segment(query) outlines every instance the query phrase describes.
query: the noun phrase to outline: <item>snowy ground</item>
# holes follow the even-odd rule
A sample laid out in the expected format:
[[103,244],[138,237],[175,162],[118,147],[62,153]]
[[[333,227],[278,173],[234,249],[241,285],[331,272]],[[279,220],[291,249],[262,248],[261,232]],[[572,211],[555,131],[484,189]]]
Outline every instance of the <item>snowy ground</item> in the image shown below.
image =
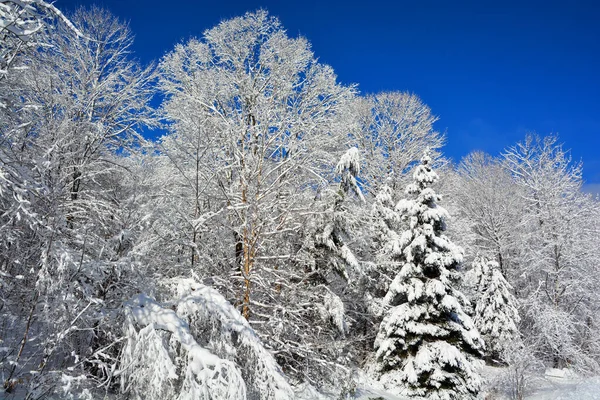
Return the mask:
[[548,370],[544,377],[540,377],[535,380],[526,399],[531,400],[561,400],[565,399],[574,400],[596,400],[600,399],[600,376],[590,377],[581,377],[563,370]]
[[[530,386],[525,397],[526,400],[600,400],[600,376],[588,377],[581,377],[567,370],[561,370],[549,369],[542,375],[530,377]],[[376,388],[376,384],[370,384],[364,381],[351,398],[346,396],[346,400],[415,400],[392,395]],[[296,388],[296,400],[336,400],[340,399],[338,394],[319,392],[308,384]],[[492,400],[510,400],[508,393],[486,392],[481,394],[481,399]],[[490,379],[498,379],[504,371],[499,368],[486,367],[482,374]],[[18,393],[9,395],[0,390],[0,400],[9,400],[20,399],[24,397]]]
[[[370,387],[366,388],[358,388],[352,397],[347,397],[347,399],[366,400],[372,399],[373,400],[412,400],[409,399],[397,397],[383,391]],[[341,398],[337,395],[319,392],[313,388],[305,385],[296,392],[296,400],[336,400]]]
[[547,386],[537,390],[531,395],[525,398],[532,400],[561,400],[565,399],[574,400],[595,400],[600,399],[600,377],[593,377],[593,378],[574,380],[560,381],[555,381],[549,380]]
[[[600,376],[588,377],[582,377],[567,370],[548,369],[543,375],[531,376],[529,380],[530,384],[525,396],[525,400],[600,400]],[[363,383],[362,387],[358,388],[353,396],[346,399],[369,400],[407,400],[406,398],[398,397],[376,388],[372,385]],[[313,388],[308,386],[297,388],[297,400],[328,400],[339,399],[338,396],[320,393]],[[509,392],[499,392],[495,391],[482,393],[481,398],[488,400],[510,400]],[[504,371],[499,368],[490,368],[486,367],[482,374],[492,380],[499,379]]]
[[[547,369],[544,374],[533,375],[528,377],[528,384],[525,393],[525,399],[530,400],[600,400],[600,376],[588,377],[581,376],[569,370]],[[487,367],[483,375],[492,380],[501,377],[504,371],[498,368],[491,368]],[[511,399],[506,388],[504,392],[498,392],[490,393],[487,398],[495,400],[506,400]]]

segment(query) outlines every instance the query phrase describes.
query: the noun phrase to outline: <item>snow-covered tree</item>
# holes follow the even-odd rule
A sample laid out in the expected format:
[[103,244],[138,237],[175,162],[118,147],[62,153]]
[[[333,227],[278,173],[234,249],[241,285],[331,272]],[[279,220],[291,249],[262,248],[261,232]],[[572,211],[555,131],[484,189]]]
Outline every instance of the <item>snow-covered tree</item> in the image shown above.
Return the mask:
[[415,94],[399,92],[385,92],[368,96],[359,99],[355,108],[355,112],[359,121],[359,129],[356,135],[356,141],[363,154],[364,159],[362,176],[365,183],[365,191],[377,195],[382,185],[390,186],[395,196],[405,183],[405,178],[413,164],[417,161],[427,148],[431,150],[433,156],[444,143],[444,135],[434,129],[433,125],[438,118],[431,113],[431,109]]
[[498,262],[478,256],[473,262],[472,268],[466,275],[465,280],[471,280],[475,294],[472,301],[475,305],[473,322],[486,343],[486,353],[488,358],[492,360],[502,360],[502,354],[519,340],[519,332],[517,326],[520,320],[517,307],[517,301],[511,292],[512,288],[501,273]]
[[0,0],[0,80],[6,77],[10,68],[19,55],[45,43],[44,35],[48,19],[55,18],[77,35],[81,37],[81,32],[53,4],[42,0]]
[[357,147],[352,147],[341,157],[336,167],[336,173],[340,178],[339,190],[325,190],[325,205],[329,209],[317,218],[322,217],[315,228],[315,232],[310,233],[309,244],[303,249],[312,252],[314,258],[319,249],[323,250],[319,257],[328,259],[328,266],[319,272],[327,274],[331,268],[339,273],[347,280],[349,279],[348,268],[358,270],[358,261],[346,242],[350,225],[351,216],[348,207],[347,197],[353,192],[364,204],[365,200],[356,178],[360,172],[359,153]]
[[[205,262],[193,264],[195,271],[203,278],[210,279],[230,301],[236,305],[265,342],[277,351],[278,361],[294,375],[310,373],[307,365],[313,354],[308,336],[320,342],[318,326],[314,324],[317,310],[307,307],[305,294],[314,282],[309,280],[293,261],[302,244],[301,233],[308,220],[320,211],[318,193],[334,182],[336,163],[347,148],[352,121],[347,106],[354,97],[354,89],[339,84],[331,68],[316,61],[305,38],[289,38],[277,19],[262,10],[222,22],[202,36],[178,47],[162,59],[160,86],[166,96],[162,111],[171,124],[168,137],[163,138],[160,151],[167,157],[176,180],[166,187],[174,189],[173,208],[167,216],[182,228],[172,236],[181,240],[166,244],[168,253],[184,250],[186,265],[191,264],[190,252],[203,257]],[[223,211],[214,220],[210,231],[197,236],[189,223],[205,213]],[[340,251],[349,256],[350,252],[340,246]]]
[[[193,39],[166,56],[161,63],[161,87],[167,97],[164,107],[167,117],[174,122],[174,129],[197,129],[193,133],[210,142],[206,166],[217,185],[218,191],[212,202],[228,209],[222,226],[229,231],[232,267],[240,271],[237,297],[244,316],[250,318],[253,292],[269,291],[272,286],[259,271],[268,271],[272,266],[262,265],[261,257],[288,257],[290,249],[278,243],[278,235],[298,225],[289,210],[301,208],[302,188],[322,186],[332,174],[336,157],[332,159],[331,154],[343,144],[347,127],[341,118],[345,110],[345,104],[353,97],[353,90],[338,84],[331,68],[316,62],[305,38],[288,38],[277,19],[263,10],[221,23],[205,33],[201,40]],[[184,118],[189,108],[179,107],[184,102],[195,107],[196,128]]]
[[[448,187],[450,201],[456,211],[456,218],[459,222],[456,237],[462,245],[470,247],[472,256],[479,253],[492,255],[499,265],[501,271],[508,279],[521,275],[521,271],[518,264],[521,247],[519,243],[522,225],[523,213],[526,206],[523,197],[523,190],[515,184],[511,176],[503,166],[501,160],[481,152],[474,152],[463,158],[458,166],[457,171]],[[465,228],[460,230],[459,225]]]
[[582,167],[580,163],[573,163],[569,153],[558,141],[556,136],[540,137],[529,134],[525,140],[506,150],[504,154],[504,165],[522,191],[523,200],[527,206],[523,211],[520,244],[520,278],[511,284],[520,295],[523,307],[522,315],[524,334],[535,339],[538,357],[558,368],[573,364],[578,368],[599,370],[598,355],[590,353],[582,343],[591,334],[589,320],[594,318],[599,300],[593,287],[598,286],[597,241],[597,230],[594,217],[598,204],[582,192]]
[[448,217],[446,210],[437,205],[438,197],[431,186],[438,180],[437,174],[432,170],[431,159],[426,152],[413,174],[414,181],[406,187],[406,193],[413,198],[400,200],[396,208],[408,226],[403,232],[393,235],[383,249],[397,263],[399,270],[386,295],[383,303],[389,307],[380,326],[375,344],[376,352],[376,371],[382,384],[394,393],[436,399],[476,398],[481,383],[473,357],[479,357],[483,348],[483,343],[470,317],[463,312],[461,305],[462,294],[454,287],[451,275],[459,268],[463,258],[463,250],[452,243],[444,234]]
[[[151,70],[144,70],[128,56],[132,38],[127,28],[105,10],[79,10],[72,19],[84,36],[79,35],[61,23],[54,24],[45,37],[46,45],[18,55],[13,62],[14,69],[0,83],[0,97],[10,99],[0,112],[0,150],[1,166],[0,201],[10,213],[0,213],[0,257],[3,274],[23,278],[11,280],[9,300],[2,312],[18,317],[3,337],[6,347],[11,347],[10,368],[4,376],[7,388],[29,379],[31,388],[51,375],[52,369],[69,364],[78,373],[94,375],[102,372],[93,356],[96,351],[111,342],[112,331],[103,327],[115,313],[106,312],[105,306],[115,309],[120,305],[123,292],[132,288],[120,279],[133,271],[135,263],[127,256],[131,246],[131,231],[122,212],[132,191],[124,187],[126,168],[124,158],[143,141],[135,128],[152,120],[149,106]],[[33,343],[28,340],[32,332],[42,335],[44,340]]]
[[513,288],[520,305],[521,333],[529,349],[536,349],[536,356],[544,362],[560,367],[569,365],[588,370],[598,368],[596,351],[589,339],[595,335],[594,324],[590,324],[597,300],[590,288],[597,285],[596,246],[591,244],[597,236],[596,218],[598,206],[591,196],[581,193],[581,164],[572,162],[569,154],[558,141],[557,136],[541,137],[529,135],[525,140],[509,148],[497,159],[482,153],[474,153],[464,158],[448,188],[454,211],[460,218],[456,239],[473,250],[470,254],[488,254],[498,261],[500,271]]

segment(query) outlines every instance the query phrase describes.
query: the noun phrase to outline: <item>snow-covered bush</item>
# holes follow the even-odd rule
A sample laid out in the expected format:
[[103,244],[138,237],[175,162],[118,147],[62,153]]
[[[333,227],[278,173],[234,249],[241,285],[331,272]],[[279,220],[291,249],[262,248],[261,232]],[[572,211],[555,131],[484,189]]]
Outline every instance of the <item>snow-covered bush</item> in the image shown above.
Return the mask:
[[267,400],[276,400],[293,399],[293,392],[283,375],[274,358],[264,346],[248,322],[220,293],[209,287],[196,282],[191,279],[176,279],[177,291],[179,297],[176,303],[177,314],[183,319],[188,321],[192,333],[205,347],[210,349],[220,357],[234,362],[240,369],[247,388],[249,398],[259,398]]
[[238,368],[233,362],[216,356],[197,342],[190,332],[189,325],[172,310],[161,306],[146,295],[140,294],[126,305],[127,320],[125,328],[127,332],[127,341],[121,356],[121,391],[138,399],[162,400],[169,399],[185,400],[206,399],[240,400],[246,398],[246,386]]

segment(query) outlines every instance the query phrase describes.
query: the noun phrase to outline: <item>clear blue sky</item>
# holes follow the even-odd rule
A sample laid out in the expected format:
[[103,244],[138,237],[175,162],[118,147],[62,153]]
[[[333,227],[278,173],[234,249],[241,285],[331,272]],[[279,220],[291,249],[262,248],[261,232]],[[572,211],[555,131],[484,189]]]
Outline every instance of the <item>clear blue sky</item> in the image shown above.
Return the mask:
[[444,153],[457,160],[472,150],[483,150],[495,155],[523,138],[527,131],[542,134],[558,133],[575,160],[583,160],[585,182],[600,185],[600,2],[591,0],[507,1],[353,1],[227,0],[208,1],[176,0],[56,0],[55,5],[66,12],[80,5],[98,4],[128,22],[136,37],[135,52],[142,62],[157,60],[179,42],[193,36],[199,36],[222,20],[261,8],[278,17],[290,36],[303,35],[311,42],[316,55],[322,62],[332,65],[343,83],[357,83],[364,94],[388,90],[410,91],[420,96],[440,118],[436,129],[447,132],[448,142]]

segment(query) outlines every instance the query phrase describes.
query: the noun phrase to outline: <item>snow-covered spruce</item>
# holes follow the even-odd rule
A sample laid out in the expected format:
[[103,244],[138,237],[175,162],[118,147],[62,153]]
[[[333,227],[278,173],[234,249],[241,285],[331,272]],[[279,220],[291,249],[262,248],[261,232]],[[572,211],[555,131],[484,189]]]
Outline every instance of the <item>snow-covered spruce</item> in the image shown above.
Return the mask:
[[458,268],[463,258],[463,250],[451,242],[442,233],[446,228],[445,222],[448,217],[446,210],[436,204],[439,198],[430,186],[437,181],[438,177],[431,167],[431,159],[426,153],[413,173],[414,182],[408,185],[406,191],[414,199],[400,201],[396,208],[408,226],[402,234],[393,235],[383,249],[391,259],[399,263],[400,269],[383,300],[388,309],[382,322],[375,342],[376,354],[376,370],[378,378],[385,388],[395,394],[423,397],[429,399],[442,400],[475,398],[480,389],[481,381],[475,367],[475,357],[480,357],[484,345],[470,317],[464,313],[458,300],[462,295],[452,285],[451,273]]
[[[398,242],[398,228],[401,221],[400,215],[395,210],[395,205],[391,187],[387,184],[383,184],[378,191],[372,204],[370,215],[372,221],[368,226],[370,236],[372,237],[374,249],[387,249],[388,244]],[[376,267],[371,269],[377,274],[372,280],[373,285],[368,286],[365,295],[366,302],[370,312],[378,317],[383,316],[384,308],[382,302],[383,296],[388,292],[390,284],[394,277],[399,263],[389,257],[390,252],[387,250],[376,255]]]
[[473,262],[473,268],[466,274],[475,288],[475,314],[473,318],[473,322],[485,341],[487,357],[491,359],[499,359],[507,348],[518,336],[517,324],[520,320],[515,298],[510,291],[511,287],[502,274],[497,262],[478,256]]
[[334,261],[334,266],[348,281],[349,275],[346,266],[355,270],[358,269],[358,262],[353,253],[347,245],[344,239],[348,234],[348,207],[343,203],[351,190],[364,203],[365,199],[359,186],[356,179],[360,172],[359,153],[357,147],[352,147],[344,153],[337,165],[335,171],[340,178],[340,188],[335,197],[330,215],[331,220],[326,223],[321,233],[315,236],[315,244],[323,246],[333,253],[334,256],[342,260],[345,265],[341,265]]
[[373,220],[375,221],[374,228],[377,232],[379,237],[377,239],[383,243],[397,243],[396,236],[398,235],[395,229],[400,222],[400,216],[395,210],[392,193],[392,189],[387,185],[383,185],[376,196],[372,212]]

